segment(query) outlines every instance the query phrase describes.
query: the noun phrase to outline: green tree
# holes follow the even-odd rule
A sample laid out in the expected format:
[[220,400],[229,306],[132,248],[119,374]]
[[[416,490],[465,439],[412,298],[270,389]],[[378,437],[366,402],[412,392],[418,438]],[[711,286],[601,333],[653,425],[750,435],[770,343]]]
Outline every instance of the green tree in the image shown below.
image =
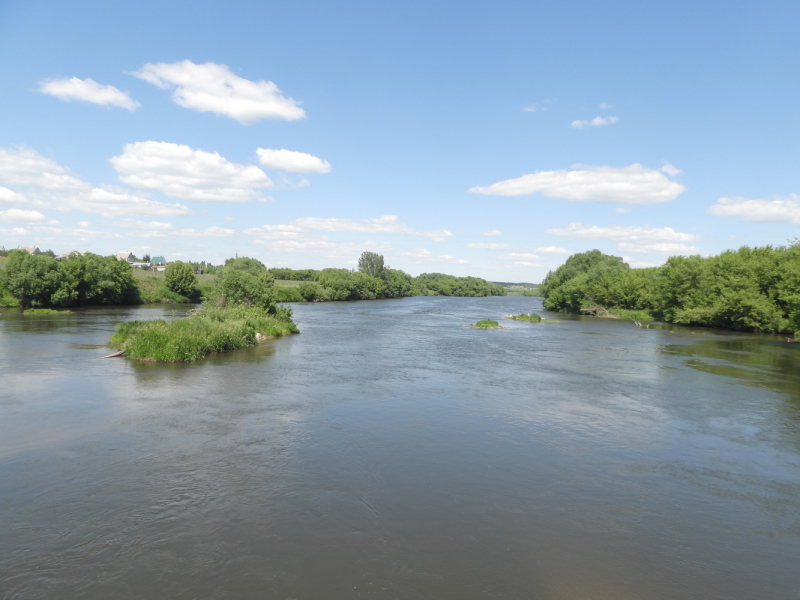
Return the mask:
[[272,313],[276,313],[276,306],[274,285],[274,279],[264,271],[261,275],[256,276],[246,271],[234,269],[225,268],[217,278],[216,285],[216,302],[221,305],[240,304],[255,306]]
[[12,296],[18,299],[23,306],[39,307],[44,306],[66,306],[73,303],[77,295],[73,281],[65,271],[60,263],[45,255],[32,255],[22,249],[9,252],[3,276],[4,280],[4,286]]
[[62,268],[74,285],[76,295],[73,303],[80,305],[113,304],[113,305],[138,303],[138,289],[134,280],[132,267],[125,261],[121,261],[112,256],[104,257],[91,253],[87,253],[83,255],[76,254],[62,261]]
[[189,298],[195,298],[198,293],[198,281],[191,266],[187,263],[180,261],[174,261],[167,265],[165,273],[165,281],[166,285],[169,290]]
[[384,273],[385,268],[383,255],[374,252],[364,251],[361,255],[358,261],[358,268],[359,272],[364,273],[370,276],[380,278]]
[[240,257],[236,258],[230,258],[225,261],[224,267],[228,270],[228,268],[246,272],[254,276],[258,276],[266,272],[267,270],[265,265],[256,259],[247,257]]

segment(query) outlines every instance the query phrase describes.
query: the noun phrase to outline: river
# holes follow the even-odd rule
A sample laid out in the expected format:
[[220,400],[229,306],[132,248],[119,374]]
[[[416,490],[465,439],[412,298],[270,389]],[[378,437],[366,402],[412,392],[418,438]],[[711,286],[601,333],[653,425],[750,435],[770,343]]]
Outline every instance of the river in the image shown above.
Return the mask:
[[180,317],[186,307],[94,308],[56,316],[0,315],[0,599],[74,598],[454,599],[482,598],[568,600],[687,599],[800,599],[800,346],[781,337],[673,327],[643,329],[625,321],[545,314],[560,323],[501,322],[505,330],[474,330],[462,325],[542,308],[538,298],[435,298],[292,305],[302,334],[188,365],[138,363],[122,358],[101,360],[115,324],[133,318]]

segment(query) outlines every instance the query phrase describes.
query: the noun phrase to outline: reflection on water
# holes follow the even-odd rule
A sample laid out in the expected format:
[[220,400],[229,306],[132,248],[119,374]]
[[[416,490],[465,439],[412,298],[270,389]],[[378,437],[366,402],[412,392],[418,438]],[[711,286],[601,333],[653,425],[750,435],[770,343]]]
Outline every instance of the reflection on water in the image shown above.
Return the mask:
[[4,598],[219,598],[539,598],[543,599],[712,598],[797,598],[800,556],[800,348],[779,338],[664,326],[641,329],[626,321],[560,316],[557,325],[504,321],[504,331],[481,331],[460,327],[484,318],[542,310],[536,298],[428,298],[294,306],[302,334],[185,366],[106,359],[105,343],[119,320],[181,316],[188,307],[104,308],[30,319],[10,312],[0,316],[0,594]]

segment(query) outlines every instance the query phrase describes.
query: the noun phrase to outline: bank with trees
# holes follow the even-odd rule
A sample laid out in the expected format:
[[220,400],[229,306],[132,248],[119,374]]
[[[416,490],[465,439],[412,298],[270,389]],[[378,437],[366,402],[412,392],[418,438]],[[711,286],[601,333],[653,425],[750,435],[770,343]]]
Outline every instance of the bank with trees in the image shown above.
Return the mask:
[[671,256],[662,267],[633,270],[619,257],[604,254],[597,250],[573,255],[562,266],[548,274],[540,287],[546,309],[570,313],[603,314],[635,318],[639,315],[672,323],[736,330],[800,334],[800,243],[795,242],[785,246],[743,247],[713,256]]

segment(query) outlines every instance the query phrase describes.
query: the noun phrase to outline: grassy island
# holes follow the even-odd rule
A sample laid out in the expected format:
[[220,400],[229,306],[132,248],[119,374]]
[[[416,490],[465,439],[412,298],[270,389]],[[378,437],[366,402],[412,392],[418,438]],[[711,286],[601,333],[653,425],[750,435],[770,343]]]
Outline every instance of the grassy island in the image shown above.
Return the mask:
[[531,323],[537,323],[542,321],[542,317],[534,312],[529,314],[512,315],[505,318],[513,320],[533,322]]
[[191,362],[202,358],[213,352],[219,353],[255,345],[265,339],[299,332],[291,318],[292,312],[290,308],[277,306],[275,300],[274,281],[262,265],[263,271],[254,274],[248,270],[226,268],[217,279],[213,295],[203,303],[202,307],[187,318],[168,322],[164,320],[126,322],[118,325],[110,343],[122,350],[125,356],[135,359],[162,362]]
[[481,320],[474,324],[471,324],[464,326],[469,328],[490,329],[503,329],[503,327],[499,325],[497,321],[486,319],[488,320]]
[[23,310],[23,314],[59,314],[70,313],[73,311],[65,310],[57,310],[45,308],[32,308]]

